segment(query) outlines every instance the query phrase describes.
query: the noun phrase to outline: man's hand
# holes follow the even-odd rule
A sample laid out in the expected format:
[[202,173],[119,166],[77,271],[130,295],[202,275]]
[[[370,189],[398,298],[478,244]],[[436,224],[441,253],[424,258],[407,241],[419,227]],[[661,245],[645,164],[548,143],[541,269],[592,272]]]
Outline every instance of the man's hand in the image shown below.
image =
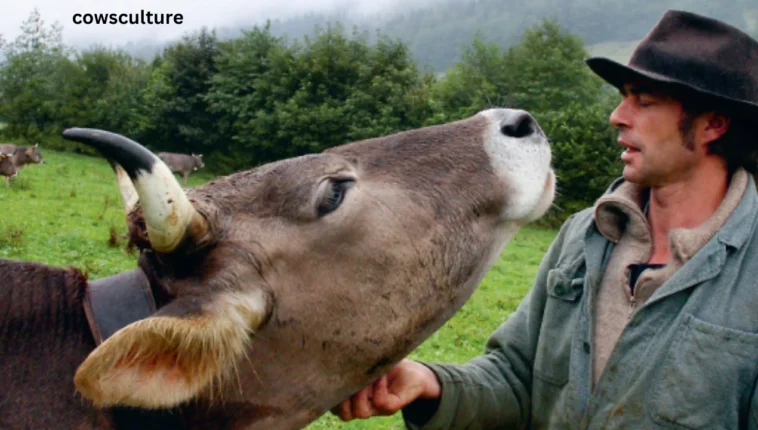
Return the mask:
[[344,421],[349,421],[358,418],[364,419],[374,416],[385,416],[392,415],[418,398],[438,399],[442,391],[439,382],[435,374],[427,367],[412,360],[404,359],[383,376],[367,387],[356,393],[331,410],[332,413],[338,416]]

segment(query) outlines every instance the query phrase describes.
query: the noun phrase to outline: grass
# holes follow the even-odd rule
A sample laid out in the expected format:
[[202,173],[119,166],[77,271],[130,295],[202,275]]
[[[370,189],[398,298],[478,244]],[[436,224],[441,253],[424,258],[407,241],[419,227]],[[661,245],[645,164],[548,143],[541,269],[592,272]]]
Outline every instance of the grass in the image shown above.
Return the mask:
[[[30,260],[58,266],[75,265],[87,271],[92,280],[135,267],[136,257],[124,251],[125,241],[120,237],[126,233],[126,228],[123,205],[112,170],[104,159],[70,153],[58,152],[42,149],[45,164],[28,165],[20,170],[18,176],[11,179],[10,189],[0,182],[0,200],[3,210],[0,220],[0,258]],[[209,175],[200,172],[190,175],[188,186],[198,185],[211,179]]]
[[[0,200],[3,210],[0,220],[0,258],[30,260],[58,266],[75,266],[87,270],[92,280],[134,268],[137,257],[124,251],[125,241],[122,237],[126,232],[123,207],[112,170],[104,159],[76,154],[42,150],[46,164],[28,166],[21,170],[8,189],[0,182]],[[481,353],[488,336],[516,307],[532,284],[539,262],[557,232],[524,227],[511,242],[472,297],[456,315],[412,353],[411,358],[427,361],[461,363]],[[404,429],[399,415],[343,423],[329,413],[306,428],[310,430],[343,429]],[[202,171],[191,174],[188,186],[195,186],[210,180],[212,176]]]

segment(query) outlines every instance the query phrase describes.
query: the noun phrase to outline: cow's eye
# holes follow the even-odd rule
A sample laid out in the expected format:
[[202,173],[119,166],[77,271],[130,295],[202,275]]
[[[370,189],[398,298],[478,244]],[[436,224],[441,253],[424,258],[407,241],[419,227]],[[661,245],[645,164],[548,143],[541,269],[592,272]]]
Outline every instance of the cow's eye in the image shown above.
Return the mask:
[[354,185],[354,179],[330,179],[323,196],[317,209],[318,215],[320,217],[330,213],[337,209],[343,201],[347,190]]

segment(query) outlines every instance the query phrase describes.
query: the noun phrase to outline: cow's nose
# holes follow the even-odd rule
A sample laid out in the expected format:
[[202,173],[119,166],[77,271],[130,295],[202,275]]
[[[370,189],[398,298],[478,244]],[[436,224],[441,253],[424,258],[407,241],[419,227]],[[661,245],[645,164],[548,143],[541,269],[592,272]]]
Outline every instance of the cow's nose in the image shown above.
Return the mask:
[[524,138],[536,134],[545,136],[534,118],[527,111],[515,111],[506,117],[501,124],[501,132],[508,137],[517,138]]

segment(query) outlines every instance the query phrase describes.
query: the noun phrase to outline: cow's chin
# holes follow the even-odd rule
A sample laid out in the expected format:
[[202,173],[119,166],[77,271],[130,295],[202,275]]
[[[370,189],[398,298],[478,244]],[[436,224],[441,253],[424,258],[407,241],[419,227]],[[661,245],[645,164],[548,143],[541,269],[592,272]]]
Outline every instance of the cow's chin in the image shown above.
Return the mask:
[[535,206],[526,218],[525,221],[530,222],[534,221],[540,218],[549,210],[553,203],[555,197],[556,187],[556,177],[554,171],[551,169],[548,174],[545,183],[542,194],[541,194],[540,198]]
[[540,178],[524,178],[520,184],[512,188],[511,195],[506,198],[506,206],[499,220],[506,224],[510,224],[520,226],[536,220],[543,216],[550,208],[554,200],[556,189],[556,178],[552,169],[548,169],[544,175],[544,179]]

